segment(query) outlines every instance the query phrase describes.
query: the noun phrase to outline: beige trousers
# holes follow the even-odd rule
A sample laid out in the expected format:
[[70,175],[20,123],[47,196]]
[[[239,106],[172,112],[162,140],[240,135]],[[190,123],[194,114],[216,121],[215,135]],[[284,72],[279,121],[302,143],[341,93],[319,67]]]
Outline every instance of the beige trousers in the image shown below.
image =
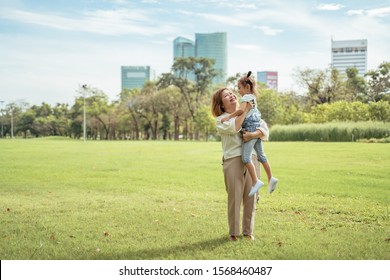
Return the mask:
[[[256,195],[251,197],[248,196],[249,193],[253,184],[250,176],[242,160],[241,156],[223,160],[223,170],[226,189],[228,196],[228,213],[229,235],[234,236],[240,236],[240,215],[241,205],[243,206],[242,225],[242,235],[252,235],[254,226],[254,220],[256,208]],[[256,156],[252,156],[252,160],[255,166],[258,177],[260,174],[260,167],[258,162]]]

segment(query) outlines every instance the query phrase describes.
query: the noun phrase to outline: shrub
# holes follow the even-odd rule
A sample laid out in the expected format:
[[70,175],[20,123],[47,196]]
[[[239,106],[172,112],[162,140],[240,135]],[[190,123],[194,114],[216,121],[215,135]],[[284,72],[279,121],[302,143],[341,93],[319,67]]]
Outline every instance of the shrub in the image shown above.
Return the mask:
[[390,125],[382,122],[331,122],[333,123],[315,124],[281,125],[276,125],[271,128],[270,133],[270,141],[313,141],[336,142],[356,141],[360,139],[368,139],[372,138],[379,139],[390,137]]

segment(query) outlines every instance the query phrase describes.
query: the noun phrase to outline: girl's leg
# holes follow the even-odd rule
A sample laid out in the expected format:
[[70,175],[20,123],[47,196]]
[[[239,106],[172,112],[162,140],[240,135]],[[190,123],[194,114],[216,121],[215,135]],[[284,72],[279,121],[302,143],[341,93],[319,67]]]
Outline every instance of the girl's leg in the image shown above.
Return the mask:
[[257,140],[258,139],[253,139],[243,144],[243,148],[242,155],[243,162],[247,168],[248,172],[249,172],[252,179],[253,186],[249,194],[249,196],[253,196],[264,184],[263,182],[258,179],[256,172],[255,167],[252,161],[251,162],[252,150],[254,145]]
[[259,139],[255,144],[254,147],[258,157],[258,161],[260,161],[261,162],[266,173],[268,178],[268,192],[271,193],[274,191],[278,182],[278,179],[274,178],[272,175],[272,171],[270,165],[266,156],[264,152],[263,145],[263,141]]
[[255,144],[256,140],[257,139],[253,139],[249,141],[242,144],[242,160],[248,170],[249,173],[252,180],[252,185],[255,185],[258,180],[258,179],[254,165],[251,159],[252,155],[252,150]]
[[250,163],[245,164],[245,166],[247,169],[251,178],[252,182],[252,186],[255,185],[258,180],[257,174],[255,168],[255,167],[252,161],[248,162]]
[[258,160],[260,162],[261,162],[266,173],[267,174],[268,182],[271,180],[272,174],[271,168],[268,162],[266,154],[264,152],[263,146],[263,142],[261,139],[257,139],[256,143],[254,144],[254,148],[257,154]]

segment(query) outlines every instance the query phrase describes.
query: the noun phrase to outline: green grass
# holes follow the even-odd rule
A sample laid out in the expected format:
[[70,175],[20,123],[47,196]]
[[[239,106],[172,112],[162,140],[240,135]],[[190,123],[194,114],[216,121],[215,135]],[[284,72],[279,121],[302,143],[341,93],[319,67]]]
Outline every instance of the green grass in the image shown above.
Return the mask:
[[275,175],[281,180],[274,194],[268,195],[264,187],[261,191],[262,199],[257,208],[254,234],[257,239],[253,242],[241,239],[237,242],[228,242],[226,195],[221,166],[221,142],[183,142],[117,141],[113,142],[97,141],[84,143],[80,141],[44,139],[25,140],[0,140],[0,259],[217,259],[358,259],[390,259],[390,150],[386,144],[290,142],[266,142],[265,148]]

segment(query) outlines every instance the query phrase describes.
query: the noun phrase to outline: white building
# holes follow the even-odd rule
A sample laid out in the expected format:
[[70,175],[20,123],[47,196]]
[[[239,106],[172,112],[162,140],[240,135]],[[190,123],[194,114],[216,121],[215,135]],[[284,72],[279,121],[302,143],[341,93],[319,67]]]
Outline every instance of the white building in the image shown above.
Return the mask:
[[331,43],[331,66],[336,69],[339,70],[340,74],[345,74],[345,70],[348,68],[358,68],[358,76],[363,76],[367,71],[367,39],[354,40],[350,40],[334,41],[332,38]]

